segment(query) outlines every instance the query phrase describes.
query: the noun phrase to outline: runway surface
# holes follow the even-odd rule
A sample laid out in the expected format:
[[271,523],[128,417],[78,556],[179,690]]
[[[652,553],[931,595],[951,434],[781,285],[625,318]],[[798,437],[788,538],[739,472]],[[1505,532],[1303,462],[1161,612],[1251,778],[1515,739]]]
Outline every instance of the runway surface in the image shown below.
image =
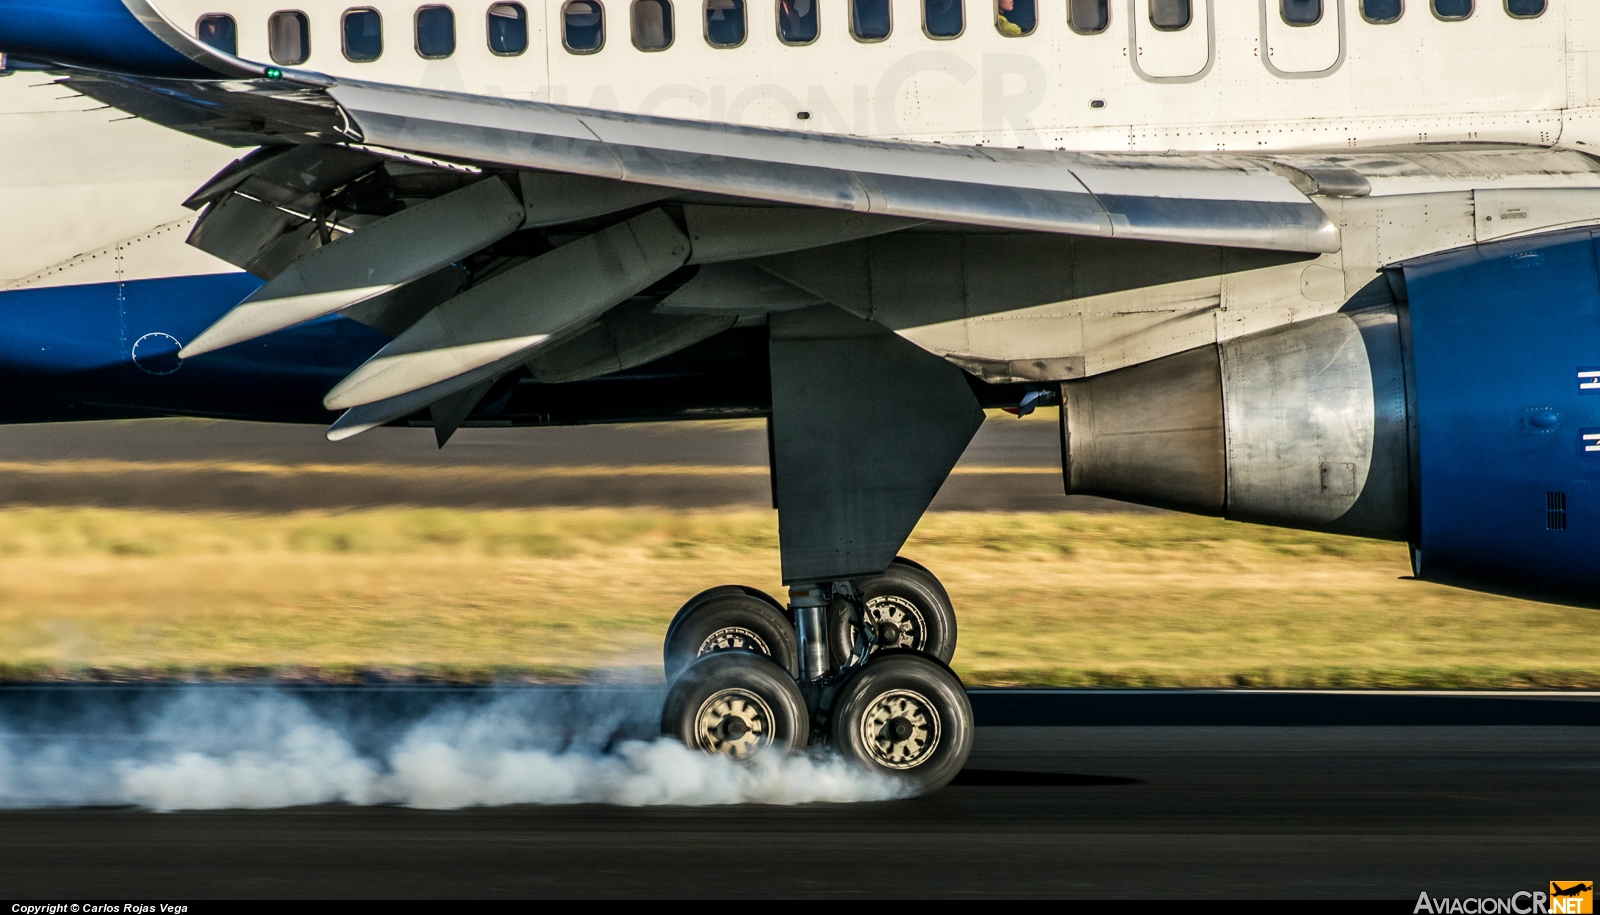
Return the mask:
[[[1418,894],[1507,897],[1520,890],[1545,890],[1548,880],[1591,879],[1600,860],[1595,810],[1600,807],[1600,694],[1413,694],[1227,692],[979,691],[973,694],[980,727],[973,758],[957,784],[922,800],[837,805],[701,807],[524,806],[441,811],[345,806],[158,814],[125,808],[0,811],[0,890],[12,898],[64,898],[660,896],[736,901],[775,896],[1063,896],[1144,899],[1208,897],[1394,899],[1411,904]],[[13,687],[0,690],[0,709],[14,753],[53,734],[113,740],[162,687]],[[486,692],[363,687],[292,691],[335,721],[399,724],[444,704],[483,701]],[[584,701],[649,708],[651,692],[621,690]],[[648,725],[637,715],[616,725],[620,736]]]
[[[0,427],[0,505],[76,505],[187,510],[272,511],[404,505],[495,508],[586,507],[693,509],[768,509],[771,503],[765,424],[758,420],[535,428],[463,428],[442,451],[428,428],[380,428],[339,444],[325,441],[323,427],[185,419],[158,419]],[[987,420],[932,506],[934,511],[1149,511],[1106,500],[1063,494],[1058,427],[1052,412],[1023,421],[1001,416]]]

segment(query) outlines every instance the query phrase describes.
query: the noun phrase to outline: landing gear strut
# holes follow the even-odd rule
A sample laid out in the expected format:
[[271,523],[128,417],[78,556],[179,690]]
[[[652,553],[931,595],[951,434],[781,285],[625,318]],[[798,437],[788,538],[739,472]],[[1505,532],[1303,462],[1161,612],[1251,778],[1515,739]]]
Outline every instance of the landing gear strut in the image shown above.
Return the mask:
[[864,768],[910,782],[920,794],[938,789],[959,772],[972,748],[972,711],[962,684],[947,665],[956,643],[955,616],[945,589],[927,569],[898,557],[884,574],[866,579],[792,587],[788,617],[779,612],[772,597],[742,585],[707,590],[686,603],[669,628],[664,655],[671,684],[662,720],[663,730],[693,748],[745,761],[824,744]]

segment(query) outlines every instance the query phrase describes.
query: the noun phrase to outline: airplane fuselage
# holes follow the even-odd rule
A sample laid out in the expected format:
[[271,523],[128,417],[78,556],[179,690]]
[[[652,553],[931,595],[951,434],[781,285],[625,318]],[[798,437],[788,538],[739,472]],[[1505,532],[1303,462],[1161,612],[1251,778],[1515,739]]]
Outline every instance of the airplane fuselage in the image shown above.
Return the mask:
[[[156,6],[173,24],[192,33],[209,17],[230,17],[239,56],[340,77],[649,114],[848,134],[954,143],[1094,150],[1267,152],[1303,149],[1357,149],[1421,143],[1600,143],[1600,71],[1589,77],[1590,55],[1600,51],[1600,10],[1578,0],[1554,0],[1535,18],[1514,18],[1501,0],[1478,0],[1470,17],[1452,22],[1433,14],[1429,0],[1412,0],[1395,22],[1369,22],[1366,0],[1326,0],[1319,22],[1305,26],[1286,24],[1278,0],[1192,0],[1189,25],[1173,32],[1155,28],[1149,0],[1108,0],[1104,27],[1091,33],[1074,28],[1070,16],[1099,4],[1037,0],[1034,30],[1010,37],[997,26],[993,0],[966,0],[961,32],[946,39],[931,33],[927,9],[942,0],[888,0],[888,35],[876,41],[856,37],[864,13],[848,0],[830,0],[815,11],[816,37],[803,45],[782,41],[780,0],[751,0],[727,11],[691,2],[666,4],[674,24],[667,48],[641,50],[638,4],[623,0],[580,0],[604,24],[598,49],[572,48],[572,4],[554,0],[444,7],[416,2],[310,3],[293,7],[303,19],[286,24],[278,0],[163,0]],[[490,6],[524,11],[527,47],[514,54],[491,49]],[[420,43],[436,24],[418,17],[422,9],[449,10],[454,50],[425,58]],[[742,38],[734,47],[712,44],[711,16],[743,12]],[[355,48],[352,11],[375,11],[380,35],[376,46]],[[275,56],[272,37],[303,24],[306,41],[294,57]]]

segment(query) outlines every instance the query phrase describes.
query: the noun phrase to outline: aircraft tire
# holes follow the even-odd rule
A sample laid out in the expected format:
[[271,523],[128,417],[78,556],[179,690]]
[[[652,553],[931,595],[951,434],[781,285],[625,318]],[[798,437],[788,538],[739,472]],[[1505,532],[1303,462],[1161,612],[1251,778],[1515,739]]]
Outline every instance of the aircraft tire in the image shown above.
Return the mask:
[[[953,656],[957,640],[957,622],[952,602],[942,584],[923,566],[899,556],[883,574],[859,583],[867,621],[878,626],[880,643],[873,651],[904,649],[926,653],[947,664]],[[854,650],[855,632],[846,612],[834,612],[829,621],[830,650],[836,663],[842,664],[849,661]],[[884,644],[894,638],[894,644]]]
[[663,656],[666,679],[670,682],[699,657],[721,650],[748,649],[771,657],[794,678],[798,670],[798,651],[795,630],[787,615],[773,599],[758,589],[739,585],[725,585],[702,592],[683,605],[670,623],[664,641]]
[[947,784],[961,771],[971,751],[974,734],[974,718],[969,699],[959,679],[946,665],[926,654],[902,650],[890,650],[875,656],[840,686],[832,711],[830,737],[837,752],[872,771],[910,782],[917,794],[932,793]]
[[727,756],[742,764],[770,754],[786,755],[806,747],[810,733],[809,712],[794,678],[768,656],[750,650],[733,649],[714,652],[694,660],[670,686],[662,715],[662,733],[676,738],[692,749]]

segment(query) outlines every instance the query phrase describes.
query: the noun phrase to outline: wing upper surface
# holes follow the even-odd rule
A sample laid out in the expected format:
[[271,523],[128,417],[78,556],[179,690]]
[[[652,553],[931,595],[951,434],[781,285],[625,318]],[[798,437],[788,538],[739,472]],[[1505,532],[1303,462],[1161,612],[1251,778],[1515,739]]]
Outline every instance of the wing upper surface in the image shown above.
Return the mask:
[[617,113],[562,105],[323,78],[241,81],[153,80],[103,74],[74,74],[67,79],[77,90],[159,123],[230,144],[356,142],[430,157],[515,169],[564,173],[770,202],[1006,229],[1315,253],[1338,251],[1340,234],[1319,206],[1263,161],[1224,155],[1085,154],[1061,150],[1017,150],[873,139]]
[[1338,250],[1338,231],[1321,210],[1286,179],[1241,157],[1098,155],[1045,150],[1007,150],[879,140],[625,114],[548,104],[343,81],[327,90],[366,144],[517,168],[564,172],[693,191],[926,220],[1033,231],[1321,253]]

